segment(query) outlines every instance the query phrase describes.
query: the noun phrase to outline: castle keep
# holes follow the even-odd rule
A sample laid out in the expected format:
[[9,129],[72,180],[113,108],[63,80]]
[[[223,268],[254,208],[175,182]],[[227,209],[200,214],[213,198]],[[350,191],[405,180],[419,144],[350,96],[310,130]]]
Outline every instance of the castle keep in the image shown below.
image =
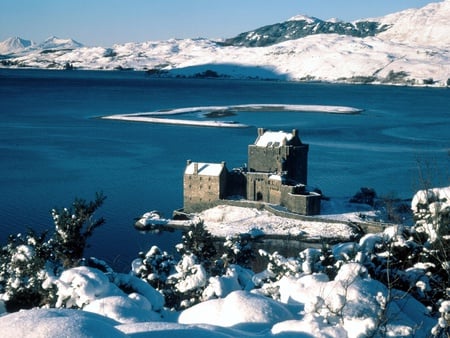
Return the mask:
[[215,206],[228,199],[237,199],[250,201],[258,203],[266,203],[283,206],[288,211],[304,215],[314,215],[320,213],[320,194],[306,190],[307,178],[307,158],[309,146],[301,142],[296,129],[289,133],[281,131],[277,132],[269,131],[259,128],[256,142],[248,146],[248,162],[247,167],[238,169],[228,170],[225,163],[205,163],[188,161],[184,174],[184,211],[188,213],[201,211]]

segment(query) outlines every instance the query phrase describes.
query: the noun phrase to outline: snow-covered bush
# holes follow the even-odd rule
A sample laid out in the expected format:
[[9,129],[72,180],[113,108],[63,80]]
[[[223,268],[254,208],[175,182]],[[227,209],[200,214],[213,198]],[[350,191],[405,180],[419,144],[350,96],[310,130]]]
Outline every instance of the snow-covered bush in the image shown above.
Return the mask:
[[[168,290],[164,291],[166,298],[166,304],[177,309],[187,308],[204,300],[224,296],[232,291],[248,288],[249,278],[245,278],[247,268],[252,255],[249,251],[251,247],[251,240],[244,235],[231,236],[226,242],[224,255],[220,256],[213,237],[201,221],[191,226],[182,238],[182,242],[175,247],[182,257],[175,267],[176,272],[170,276],[167,281]],[[242,268],[236,267],[238,262],[243,264]]]
[[40,235],[31,230],[24,236],[20,234],[10,236],[7,245],[1,248],[0,265],[0,299],[4,299],[8,311],[15,311],[20,309],[38,306],[54,306],[56,301],[54,285],[48,283],[43,287],[43,282],[52,277],[59,275],[64,268],[76,266],[80,264],[88,239],[96,228],[104,223],[103,219],[96,220],[92,219],[94,213],[102,204],[105,198],[102,194],[97,194],[95,201],[88,203],[77,198],[74,203],[73,210],[65,208],[58,211],[54,209],[52,213],[55,225],[54,233],[48,240],[46,231]]
[[449,187],[428,189],[418,191],[413,198],[411,205],[415,221],[414,229],[417,241],[424,246],[420,254],[421,262],[430,267],[429,271],[430,287],[431,299],[435,307],[450,294],[450,193],[450,185]]
[[132,273],[157,289],[164,295],[166,308],[183,309],[208,299],[223,297],[233,291],[253,288],[252,278],[253,274],[248,268],[250,261],[254,255],[252,251],[251,239],[244,235],[238,235],[229,237],[224,245],[224,252],[221,256],[216,247],[215,240],[201,221],[192,225],[182,237],[182,243],[175,246],[181,260],[176,261],[173,256],[154,246],[145,254],[140,253],[138,258],[132,262]]
[[[217,259],[217,251],[215,246],[213,237],[210,232],[206,230],[202,221],[200,221],[190,226],[189,230],[182,236],[182,243],[176,245],[176,249],[181,258],[177,264],[166,254],[157,254],[161,251],[155,248],[150,254],[161,261],[155,265],[163,274],[158,277],[160,282],[164,279],[163,283],[158,288],[164,294],[167,307],[172,308],[179,309],[188,307],[201,301],[203,292],[210,276],[219,275],[223,273],[223,264],[221,260]],[[139,260],[134,263],[139,265]],[[154,276],[150,275],[150,279]]]
[[73,267],[78,265],[83,256],[84,251],[86,247],[88,238],[92,236],[94,230],[98,227],[104,224],[105,220],[101,218],[94,220],[93,215],[98,208],[102,205],[106,197],[102,193],[97,193],[95,200],[88,203],[84,200],[80,199],[75,199],[72,209],[64,208],[60,210],[53,209],[52,214],[55,226],[55,230],[52,241],[53,251],[56,260],[62,262],[64,267],[68,268]]
[[265,282],[270,281],[276,281],[280,279],[285,276],[294,276],[298,277],[302,272],[302,263],[299,257],[293,257],[287,258],[277,252],[269,253],[264,250],[260,249],[259,252],[260,255],[267,258],[268,262],[266,270],[261,273],[257,274],[254,279],[256,285],[260,285]]
[[439,309],[440,317],[437,324],[434,326],[431,332],[433,336],[440,337],[449,337],[450,335],[450,301],[446,300],[441,303]]
[[226,265],[232,264],[236,264],[246,268],[250,268],[252,263],[256,257],[253,247],[253,244],[256,239],[251,234],[247,233],[238,234],[231,236],[227,236],[223,245],[224,251],[222,258]]
[[259,254],[267,259],[268,262],[266,270],[254,276],[254,281],[256,285],[260,285],[265,282],[276,281],[288,276],[297,278],[305,274],[309,274],[321,272],[326,273],[330,278],[334,278],[339,268],[346,260],[343,258],[336,259],[331,249],[328,245],[324,244],[321,249],[312,248],[308,248],[302,251],[295,257],[289,257],[287,258],[277,252],[269,253],[264,250],[259,250]]
[[1,298],[5,303],[8,311],[12,312],[20,309],[38,306],[48,303],[52,297],[51,290],[47,290],[42,287],[42,283],[46,278],[46,274],[45,269],[51,254],[51,249],[45,239],[45,233],[41,235],[37,235],[34,231],[30,230],[24,237],[23,234],[11,235],[7,245],[0,249],[0,294]]
[[140,252],[138,257],[132,263],[132,273],[138,277],[146,281],[155,288],[160,290],[164,289],[164,285],[165,285],[169,276],[174,273],[177,262],[174,257],[156,246],[152,246],[150,250],[146,253]]
[[416,232],[425,236],[428,244],[435,244],[437,241],[444,240],[448,242],[450,239],[450,187],[444,188],[437,188],[418,191],[413,198],[411,205],[414,214],[415,222],[415,228]]

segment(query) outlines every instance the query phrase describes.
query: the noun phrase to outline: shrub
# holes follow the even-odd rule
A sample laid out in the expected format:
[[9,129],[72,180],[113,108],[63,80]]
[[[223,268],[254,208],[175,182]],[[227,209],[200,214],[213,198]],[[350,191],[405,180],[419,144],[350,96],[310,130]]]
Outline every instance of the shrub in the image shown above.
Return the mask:
[[223,245],[225,253],[222,256],[222,260],[224,261],[226,266],[232,264],[236,264],[241,266],[245,268],[250,268],[253,261],[255,260],[256,256],[253,248],[253,244],[256,239],[252,235],[248,233],[238,234],[232,236],[228,236],[225,241]]
[[55,226],[55,231],[51,243],[54,254],[54,259],[63,263],[64,268],[74,267],[78,265],[83,256],[84,251],[87,245],[87,240],[92,235],[94,230],[106,221],[102,218],[94,220],[93,215],[97,209],[101,206],[106,198],[102,193],[96,193],[96,199],[88,203],[84,200],[76,198],[73,204],[73,208],[53,209],[52,214]]
[[372,188],[362,187],[350,200],[351,203],[367,204],[371,206],[374,206],[377,195],[374,189]]
[[76,199],[73,206],[73,210],[65,208],[58,211],[54,209],[52,213],[55,225],[55,230],[51,238],[47,240],[47,231],[40,235],[31,230],[24,236],[20,234],[10,236],[8,242],[0,251],[0,298],[5,301],[7,310],[11,312],[21,309],[30,308],[38,306],[55,306],[55,287],[50,283],[43,283],[50,277],[60,274],[64,268],[77,266],[80,262],[87,244],[87,240],[93,233],[94,229],[103,224],[104,219],[93,220],[92,217],[97,208],[101,206],[105,198],[102,194],[97,193],[95,201],[87,203],[83,200]]
[[0,292],[5,303],[8,312],[13,312],[22,309],[26,309],[45,304],[50,295],[50,290],[45,290],[42,286],[43,281],[46,279],[45,266],[51,255],[51,249],[45,239],[47,234],[38,235],[30,229],[24,237],[22,234],[12,235],[9,237],[8,244],[0,250]]

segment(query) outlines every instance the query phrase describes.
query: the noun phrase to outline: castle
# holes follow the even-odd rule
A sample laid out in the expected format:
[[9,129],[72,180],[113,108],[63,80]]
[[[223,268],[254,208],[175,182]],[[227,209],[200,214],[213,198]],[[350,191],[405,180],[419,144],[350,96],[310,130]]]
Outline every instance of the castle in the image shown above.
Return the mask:
[[227,200],[242,200],[283,206],[287,211],[304,215],[315,215],[320,213],[321,194],[314,192],[310,192],[306,190],[307,178],[307,158],[309,145],[301,142],[296,129],[289,133],[268,131],[262,128],[258,128],[258,135],[255,143],[248,146],[248,163],[246,167],[228,171],[225,162],[219,163],[207,163],[187,161],[187,165],[184,174],[184,212],[188,213],[197,212],[213,207]]

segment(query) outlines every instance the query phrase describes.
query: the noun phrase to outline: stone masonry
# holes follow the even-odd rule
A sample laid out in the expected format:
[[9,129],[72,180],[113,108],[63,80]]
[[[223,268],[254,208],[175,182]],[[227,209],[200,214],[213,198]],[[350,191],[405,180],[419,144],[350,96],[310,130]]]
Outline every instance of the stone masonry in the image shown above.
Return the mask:
[[309,146],[301,142],[296,129],[289,133],[281,131],[275,132],[259,128],[256,142],[248,146],[248,165],[244,168],[228,170],[225,163],[205,163],[188,161],[184,174],[184,211],[188,213],[201,211],[214,206],[227,199],[238,199],[262,203],[267,203],[284,207],[287,211],[304,215],[315,215],[320,213],[320,206],[321,194],[314,192],[310,192],[306,190],[307,178],[307,162]]

